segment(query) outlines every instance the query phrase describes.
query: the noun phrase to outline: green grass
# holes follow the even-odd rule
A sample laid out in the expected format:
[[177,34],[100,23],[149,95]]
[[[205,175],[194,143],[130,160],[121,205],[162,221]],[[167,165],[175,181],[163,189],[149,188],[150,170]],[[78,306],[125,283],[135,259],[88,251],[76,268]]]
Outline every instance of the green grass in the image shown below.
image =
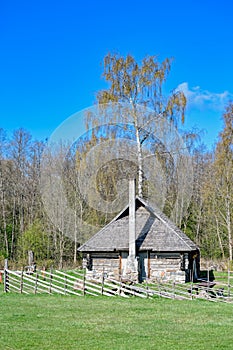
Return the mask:
[[229,281],[232,286],[233,282],[232,272],[231,275],[230,279],[228,279],[228,272],[216,272],[215,270],[214,274],[215,280],[216,281],[220,283],[228,284]]
[[99,349],[104,350],[125,349],[157,349],[161,350],[168,349],[177,350],[232,349],[233,339],[232,305],[198,300],[186,301],[169,300],[158,298],[152,300],[135,298],[81,297],[54,295],[34,295],[6,294],[1,291],[0,296],[1,313],[0,328],[0,350],[16,350],[20,349],[27,350],[44,350],[51,349],[60,350]]

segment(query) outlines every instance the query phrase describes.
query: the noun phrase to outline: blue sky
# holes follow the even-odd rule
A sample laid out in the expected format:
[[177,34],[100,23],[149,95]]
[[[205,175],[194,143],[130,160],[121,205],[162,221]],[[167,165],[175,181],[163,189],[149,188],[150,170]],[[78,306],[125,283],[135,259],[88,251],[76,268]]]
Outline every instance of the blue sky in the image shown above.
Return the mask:
[[160,61],[166,57],[175,57],[166,86],[167,92],[180,86],[187,95],[188,101],[185,128],[194,127],[205,130],[203,141],[210,147],[214,143],[221,128],[221,115],[228,100],[233,98],[233,2],[229,0],[176,0],[159,1],[155,0],[134,1],[120,0],[114,2],[101,0],[31,1],[19,1],[13,0],[0,3],[0,43],[1,47],[0,64],[0,126],[10,133],[21,126],[32,133],[33,138],[44,139],[50,136],[54,129],[68,117],[74,113],[92,105],[97,91],[107,86],[101,76],[102,70],[101,63],[105,55],[110,51],[125,55],[129,53],[139,60],[148,55],[158,55]]

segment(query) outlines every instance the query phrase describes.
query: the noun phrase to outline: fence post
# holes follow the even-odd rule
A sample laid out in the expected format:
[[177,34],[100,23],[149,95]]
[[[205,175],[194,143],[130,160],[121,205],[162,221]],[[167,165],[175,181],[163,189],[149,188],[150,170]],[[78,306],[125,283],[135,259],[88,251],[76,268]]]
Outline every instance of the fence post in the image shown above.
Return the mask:
[[86,281],[86,269],[84,269],[83,280],[83,294],[85,297],[85,293],[86,285],[85,287]]
[[101,293],[101,295],[103,295],[104,289],[104,268],[103,266],[102,280]]
[[210,279],[210,267],[208,263],[207,272],[207,287],[205,291],[207,292],[204,294],[204,296],[208,301],[209,297],[209,293]]
[[149,298],[149,290],[147,277],[146,279],[146,297]]
[[50,269],[50,281],[49,290],[49,294],[51,294],[52,290],[52,266]]
[[38,272],[36,275],[35,287],[34,292],[36,295],[37,291],[38,277]]
[[122,281],[122,275],[120,275],[120,283],[118,291],[118,295],[121,295]]
[[191,274],[191,299],[193,299],[193,289],[194,275],[194,260],[193,262],[193,267],[191,271],[190,270]]
[[230,260],[228,260],[228,298],[230,298]]
[[22,268],[20,282],[20,292],[22,295],[23,291],[23,274],[24,268]]
[[8,259],[5,259],[4,264],[4,292],[8,292],[9,290],[9,281],[8,266]]

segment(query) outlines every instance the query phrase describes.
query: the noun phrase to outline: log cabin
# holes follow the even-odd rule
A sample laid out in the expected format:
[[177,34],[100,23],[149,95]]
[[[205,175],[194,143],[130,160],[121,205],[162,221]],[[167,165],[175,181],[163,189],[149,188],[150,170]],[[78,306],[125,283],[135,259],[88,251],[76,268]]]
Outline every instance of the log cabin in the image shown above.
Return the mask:
[[147,204],[145,200],[135,196],[135,180],[130,180],[129,185],[129,204],[108,224],[104,227],[78,249],[82,253],[83,259],[83,265],[86,270],[86,276],[90,278],[101,278],[104,272],[105,276],[119,280],[127,280],[135,282],[152,281],[174,281],[182,283],[198,277],[199,270],[200,254],[198,246],[167,217],[162,211],[157,208],[152,208]]

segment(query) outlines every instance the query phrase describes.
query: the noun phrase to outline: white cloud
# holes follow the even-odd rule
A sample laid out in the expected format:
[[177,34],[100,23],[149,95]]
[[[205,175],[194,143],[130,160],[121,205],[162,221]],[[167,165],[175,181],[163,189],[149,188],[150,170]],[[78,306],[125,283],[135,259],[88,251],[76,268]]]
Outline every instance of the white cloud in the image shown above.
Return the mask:
[[201,110],[206,109],[217,111],[223,111],[229,100],[233,100],[233,94],[227,91],[225,91],[221,93],[217,93],[211,92],[207,90],[203,90],[198,86],[190,88],[189,87],[187,82],[184,82],[179,85],[178,86],[176,90],[178,90],[183,91],[187,99],[187,107],[189,108],[193,108]]

